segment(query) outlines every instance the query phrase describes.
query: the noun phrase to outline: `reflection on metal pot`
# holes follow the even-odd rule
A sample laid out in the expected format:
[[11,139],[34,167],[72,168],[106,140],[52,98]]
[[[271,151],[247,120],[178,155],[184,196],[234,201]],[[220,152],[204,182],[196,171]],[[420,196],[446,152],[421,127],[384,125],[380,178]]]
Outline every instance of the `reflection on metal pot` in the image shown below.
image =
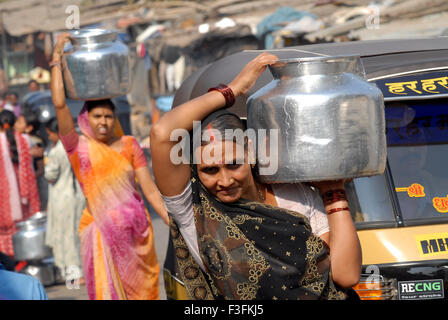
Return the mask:
[[[264,159],[262,154],[258,154],[261,181],[265,183],[286,183],[351,178],[381,174],[385,171],[386,157],[386,145],[383,95],[379,89],[365,80],[363,64],[358,56],[341,56],[280,60],[269,68],[275,79],[260,89],[248,99],[247,106],[248,127],[253,129],[278,130],[277,150],[268,150],[268,158]],[[268,163],[271,157],[278,157],[278,170],[273,174],[263,174],[263,163]]]
[[95,29],[85,29],[71,32],[73,39],[72,45],[64,54],[62,58],[63,66],[63,77],[66,93],[69,98],[80,100],[97,100],[115,97],[127,94],[130,89],[131,82],[129,49],[126,45],[116,39],[117,33],[111,30]]
[[21,261],[25,260],[30,261],[38,261],[52,256],[52,249],[45,244],[46,224],[47,219],[44,213],[39,212],[29,219],[25,221],[17,223],[16,226],[18,230],[13,236],[14,257],[16,261]]

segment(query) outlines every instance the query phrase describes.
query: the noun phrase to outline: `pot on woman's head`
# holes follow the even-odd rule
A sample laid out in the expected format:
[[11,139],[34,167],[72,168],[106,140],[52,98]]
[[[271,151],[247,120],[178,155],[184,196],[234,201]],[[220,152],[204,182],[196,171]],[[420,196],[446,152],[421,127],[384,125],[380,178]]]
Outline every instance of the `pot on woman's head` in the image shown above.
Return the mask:
[[63,77],[66,94],[69,98],[80,100],[96,100],[115,97],[127,94],[131,86],[130,57],[128,47],[123,43],[117,40],[117,33],[111,30],[95,29],[82,29],[71,32],[72,39],[72,45],[64,53],[62,57],[63,65]]

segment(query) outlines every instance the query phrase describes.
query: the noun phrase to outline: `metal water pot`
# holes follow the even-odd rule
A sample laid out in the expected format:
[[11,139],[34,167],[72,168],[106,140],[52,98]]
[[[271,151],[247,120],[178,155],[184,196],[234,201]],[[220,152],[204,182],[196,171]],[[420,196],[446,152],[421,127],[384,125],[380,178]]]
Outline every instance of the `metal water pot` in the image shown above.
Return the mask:
[[[267,149],[260,153],[257,149],[260,180],[265,183],[289,183],[307,181],[332,180],[377,175],[384,173],[386,162],[386,146],[384,104],[382,92],[373,84],[366,81],[364,70],[361,60],[358,56],[337,56],[280,60],[269,68],[275,79],[249,97],[247,104],[247,115],[248,127],[254,129],[258,136],[258,143],[266,141]],[[258,133],[265,130],[266,138]]]
[[17,223],[16,226],[18,230],[13,236],[14,257],[16,261],[21,261],[25,260],[30,261],[38,261],[47,258],[52,257],[52,249],[45,244],[46,226],[47,217],[42,213],[37,213],[29,219],[25,221]]
[[117,34],[115,31],[100,29],[84,29],[71,32],[73,39],[72,44],[64,53],[62,58],[63,64],[63,78],[66,94],[70,98],[78,100],[97,100],[115,97],[127,94],[130,89],[131,83],[130,60],[129,49],[125,44],[117,40]]
[[20,272],[31,276],[37,279],[44,286],[50,286],[56,283],[55,274],[55,267],[53,263],[44,259],[43,261],[36,262],[29,264],[24,268]]

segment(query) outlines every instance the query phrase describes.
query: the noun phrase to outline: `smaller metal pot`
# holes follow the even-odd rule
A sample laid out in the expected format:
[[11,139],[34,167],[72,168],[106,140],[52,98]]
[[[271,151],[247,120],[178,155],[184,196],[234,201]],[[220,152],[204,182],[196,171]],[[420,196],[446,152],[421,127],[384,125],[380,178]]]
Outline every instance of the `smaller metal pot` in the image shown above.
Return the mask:
[[38,262],[36,263],[30,264],[25,267],[21,272],[22,273],[32,276],[38,280],[45,286],[50,286],[54,284],[55,282],[55,276],[54,265],[51,263]]
[[38,212],[31,216],[28,220],[34,221],[37,220],[44,218],[46,219],[46,213],[41,211],[39,212]]
[[38,261],[47,258],[52,257],[52,249],[45,244],[46,226],[46,215],[43,213],[36,213],[33,217],[25,221],[16,224],[18,231],[13,236],[14,257],[16,261],[21,261],[25,260],[30,261]]

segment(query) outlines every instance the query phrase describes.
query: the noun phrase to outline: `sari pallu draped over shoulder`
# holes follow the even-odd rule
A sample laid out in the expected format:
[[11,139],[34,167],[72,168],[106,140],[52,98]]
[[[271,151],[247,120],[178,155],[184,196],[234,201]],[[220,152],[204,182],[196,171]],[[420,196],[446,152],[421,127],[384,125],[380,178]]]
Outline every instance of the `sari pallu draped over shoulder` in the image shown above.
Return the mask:
[[67,150],[73,169],[86,197],[88,206],[84,211],[80,222],[79,233],[81,245],[81,254],[88,293],[90,299],[128,299],[132,300],[143,299],[158,299],[158,281],[159,267],[156,256],[151,221],[137,188],[134,170],[147,164],[142,153],[143,159],[133,159],[137,141],[132,137],[122,136],[118,121],[116,121],[117,135],[121,139],[122,151],[118,152],[106,145],[94,139],[87,118],[87,111],[85,107],[78,118],[78,124],[84,135],[78,138],[78,142],[74,141],[76,135],[74,131],[69,135],[61,138]]
[[290,300],[347,299],[346,293],[332,282],[330,270],[329,248],[319,237],[312,234],[308,219],[299,213],[253,201],[243,200],[230,204],[224,204],[210,194],[200,182],[194,169],[191,177],[194,214],[200,254],[207,272],[203,272],[192,257],[174,220],[170,219],[171,232],[180,275],[190,299],[271,300]]

